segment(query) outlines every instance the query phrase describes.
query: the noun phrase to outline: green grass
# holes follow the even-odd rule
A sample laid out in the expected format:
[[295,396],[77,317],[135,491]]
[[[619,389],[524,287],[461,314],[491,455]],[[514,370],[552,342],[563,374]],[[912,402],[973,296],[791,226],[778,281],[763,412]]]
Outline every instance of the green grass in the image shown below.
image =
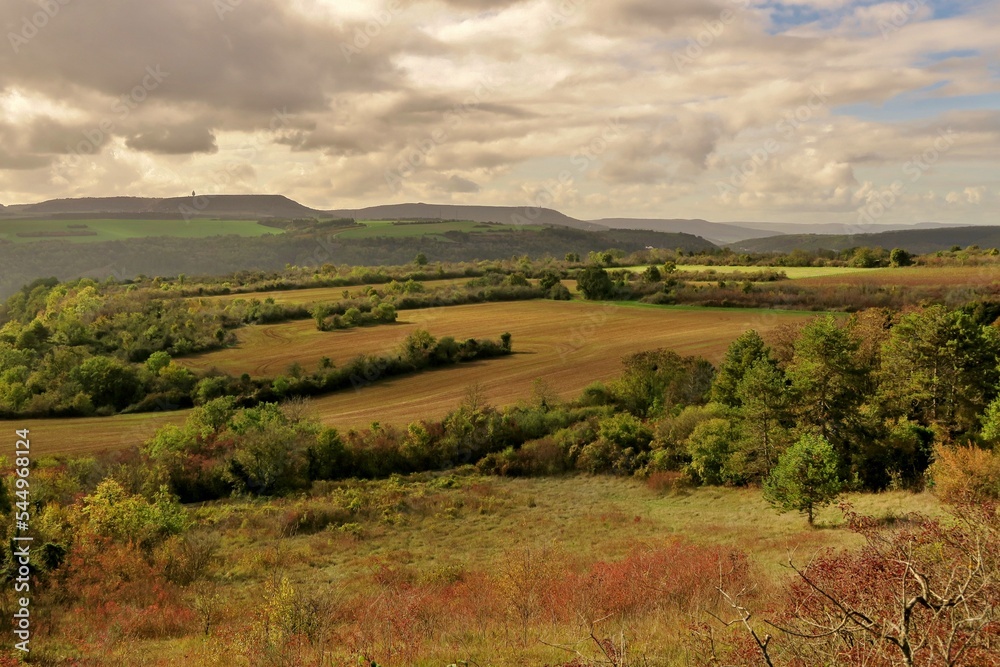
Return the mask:
[[[760,271],[773,271],[785,273],[790,280],[850,274],[854,275],[885,270],[878,268],[830,267],[797,267],[719,266],[678,264],[677,272],[708,272],[713,271],[721,276],[733,276],[746,273],[752,273]],[[623,267],[627,270],[634,272],[643,272],[648,265],[639,266]]]
[[[88,243],[135,238],[165,236],[169,237],[200,238],[225,235],[252,237],[282,233],[278,229],[264,226],[253,220],[216,220],[210,219],[172,220],[87,219],[51,220],[39,219],[35,220],[0,220],[0,238],[17,243],[28,243],[46,240],[59,240],[75,243]],[[19,236],[36,232],[57,233],[71,233],[90,232],[86,235],[66,236]]]
[[465,221],[434,221],[430,222],[418,221],[386,221],[362,220],[358,223],[365,225],[367,229],[350,229],[338,235],[345,239],[365,239],[385,237],[394,238],[434,237],[440,240],[449,240],[444,234],[448,232],[481,233],[489,233],[530,230],[535,231],[542,229],[539,225],[511,225]]

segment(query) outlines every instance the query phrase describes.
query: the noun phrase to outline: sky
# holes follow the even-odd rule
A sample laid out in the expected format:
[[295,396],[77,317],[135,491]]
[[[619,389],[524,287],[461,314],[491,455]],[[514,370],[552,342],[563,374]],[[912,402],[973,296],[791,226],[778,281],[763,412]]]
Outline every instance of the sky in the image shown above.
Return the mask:
[[551,207],[575,217],[702,218],[717,221],[835,222],[857,226],[917,222],[1000,223],[1000,1],[990,0],[882,2],[871,0],[205,0],[0,0],[0,205],[66,197],[265,193],[285,195],[319,209],[411,202]]

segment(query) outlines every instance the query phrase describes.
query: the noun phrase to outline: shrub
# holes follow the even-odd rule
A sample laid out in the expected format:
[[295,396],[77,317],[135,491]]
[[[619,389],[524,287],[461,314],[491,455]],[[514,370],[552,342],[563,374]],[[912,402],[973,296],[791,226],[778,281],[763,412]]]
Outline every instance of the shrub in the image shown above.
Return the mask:
[[157,550],[155,562],[168,581],[185,586],[202,577],[215,558],[221,543],[221,537],[215,533],[202,532],[171,536]]
[[571,300],[572,296],[569,290],[563,285],[559,283],[550,288],[547,292],[548,298],[559,301],[566,301]]
[[603,382],[597,381],[586,386],[583,391],[580,400],[580,404],[584,406],[600,406],[613,404],[614,400],[610,391]]
[[128,494],[119,482],[109,479],[102,482],[93,493],[83,499],[83,512],[89,527],[94,533],[121,541],[134,541],[141,545],[148,547],[168,535],[180,533],[187,528],[188,520],[184,509],[170,493],[162,486],[152,502],[141,496]]
[[[740,593],[727,597],[734,611],[726,622],[741,635],[724,654],[717,649],[728,643],[717,633],[704,633],[711,640],[701,665],[824,665],[829,667],[911,665],[998,667],[1000,655],[996,650],[1000,632],[995,613],[1000,600],[997,578],[1000,565],[1000,542],[996,539],[1000,514],[994,504],[956,506],[953,519],[944,523],[911,514],[902,528],[847,511],[850,528],[866,540],[860,552],[851,553],[829,550],[810,559],[807,566],[790,565],[798,576],[786,587],[782,602],[763,612],[769,616],[758,621]],[[734,593],[742,588],[738,583],[730,587]]]
[[687,442],[688,453],[691,459],[690,470],[703,484],[720,485],[728,483],[738,483],[742,481],[742,473],[731,469],[730,460],[733,454],[733,447],[737,439],[733,425],[728,419],[717,418],[698,423]]
[[681,493],[693,487],[692,481],[687,474],[677,471],[658,470],[650,473],[646,480],[647,487],[654,492],[662,494],[676,494]]
[[978,501],[989,499],[1000,499],[1000,453],[971,446],[950,447],[940,446],[935,451],[935,461],[929,470],[935,493],[947,502]]
[[53,585],[69,608],[69,613],[58,620],[57,637],[77,642],[95,641],[98,646],[108,645],[116,639],[159,638],[184,635],[192,628],[195,614],[180,605],[179,590],[165,579],[159,568],[148,560],[143,552],[133,544],[114,543],[108,538],[97,537],[79,542],[69,554]]
[[627,413],[619,413],[603,419],[599,422],[598,431],[600,437],[624,449],[629,447],[647,449],[652,438],[652,432],[642,421]]

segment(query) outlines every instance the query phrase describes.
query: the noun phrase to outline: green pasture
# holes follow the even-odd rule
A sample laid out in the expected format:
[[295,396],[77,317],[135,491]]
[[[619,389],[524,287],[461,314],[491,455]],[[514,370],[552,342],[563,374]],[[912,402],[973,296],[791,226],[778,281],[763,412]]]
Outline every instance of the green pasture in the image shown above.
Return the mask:
[[253,220],[216,220],[212,219],[172,220],[129,219],[5,220],[0,219],[0,239],[17,243],[28,243],[46,240],[59,240],[76,243],[86,243],[159,236],[187,238],[201,238],[226,235],[253,237],[280,233],[279,229],[264,226]]
[[359,220],[360,224],[365,225],[365,229],[351,229],[339,234],[341,238],[348,239],[393,238],[437,237],[441,240],[449,240],[443,235],[448,232],[481,233],[490,233],[529,230],[540,230],[543,226],[531,225],[513,225],[490,223],[480,223],[469,221],[409,221]]

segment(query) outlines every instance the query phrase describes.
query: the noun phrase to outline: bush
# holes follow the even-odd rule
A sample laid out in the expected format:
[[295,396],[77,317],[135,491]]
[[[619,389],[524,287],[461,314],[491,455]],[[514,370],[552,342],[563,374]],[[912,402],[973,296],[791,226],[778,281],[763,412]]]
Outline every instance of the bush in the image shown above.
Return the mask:
[[717,485],[732,483],[741,483],[743,479],[740,471],[733,471],[730,463],[733,453],[734,443],[738,440],[733,425],[727,418],[713,418],[698,424],[686,442],[691,461],[689,469],[702,484]]
[[650,429],[638,419],[627,413],[619,413],[601,420],[598,429],[600,437],[622,448],[648,449],[652,436]]
[[177,534],[185,530],[188,524],[186,513],[174,497],[170,496],[165,487],[160,490],[152,502],[139,495],[129,495],[118,481],[108,479],[102,482],[92,494],[84,499],[83,514],[86,518],[89,527],[95,534],[121,541],[133,541],[147,548],[168,535]]
[[661,494],[679,494],[693,488],[694,484],[688,475],[684,473],[676,471],[656,471],[650,473],[646,480],[647,487],[654,492]]
[[206,532],[169,537],[158,549],[155,560],[158,567],[168,581],[185,586],[201,578],[214,560],[222,540],[218,534]]
[[643,297],[639,302],[655,305],[674,305],[677,301],[675,292],[666,292],[660,291]]
[[598,406],[611,405],[614,401],[611,393],[603,382],[597,381],[586,386],[583,391],[580,400],[581,406]]
[[569,290],[563,285],[560,282],[548,290],[547,295],[549,299],[560,301],[566,301],[571,300],[572,296]]
[[935,451],[935,461],[929,470],[935,493],[947,502],[978,501],[990,499],[1000,499],[1000,453],[971,446],[945,447],[940,445]]
[[477,463],[476,468],[482,474],[486,474],[513,477],[554,475],[566,472],[568,468],[566,454],[563,448],[552,438],[544,438],[525,443],[520,449],[509,447],[502,451],[488,454]]

